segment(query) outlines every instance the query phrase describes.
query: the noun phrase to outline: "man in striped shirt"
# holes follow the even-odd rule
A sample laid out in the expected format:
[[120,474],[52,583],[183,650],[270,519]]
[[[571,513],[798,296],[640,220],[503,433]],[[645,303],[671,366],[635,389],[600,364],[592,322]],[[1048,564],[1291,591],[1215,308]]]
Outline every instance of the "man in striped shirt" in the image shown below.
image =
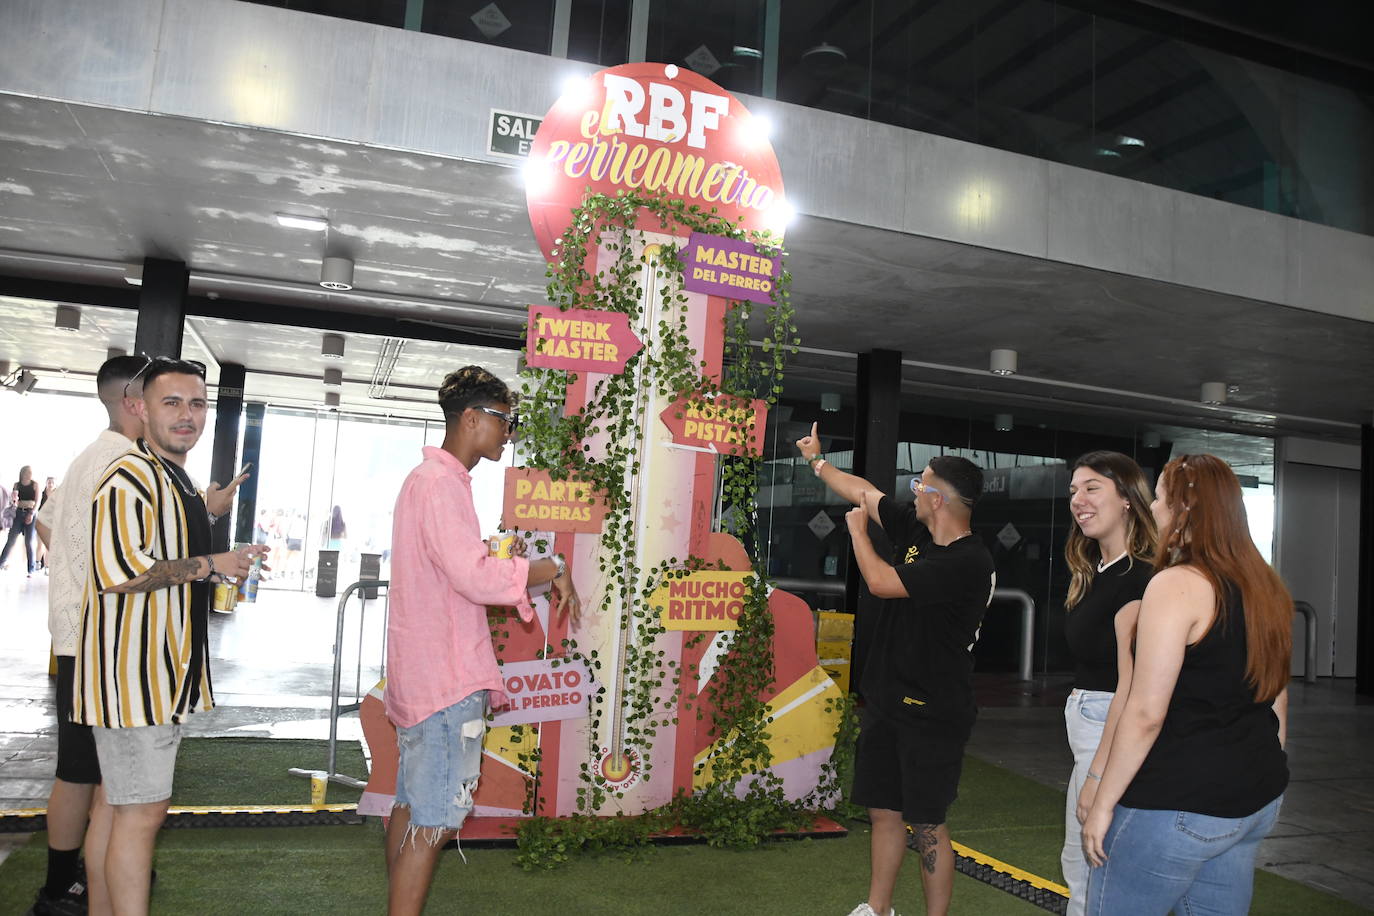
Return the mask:
[[102,791],[112,813],[107,823],[93,822],[87,833],[87,869],[103,873],[112,911],[121,915],[147,913],[151,862],[157,832],[166,816],[182,720],[191,713],[212,708],[208,655],[208,611],[212,582],[246,575],[260,546],[210,556],[210,525],[204,497],[184,470],[185,458],[203,433],[208,407],[203,367],[177,359],[151,359],[142,374],[142,400],[135,405],[143,425],[142,438],[108,467],[93,497],[91,555],[76,662],[73,720],[92,726],[103,780]]

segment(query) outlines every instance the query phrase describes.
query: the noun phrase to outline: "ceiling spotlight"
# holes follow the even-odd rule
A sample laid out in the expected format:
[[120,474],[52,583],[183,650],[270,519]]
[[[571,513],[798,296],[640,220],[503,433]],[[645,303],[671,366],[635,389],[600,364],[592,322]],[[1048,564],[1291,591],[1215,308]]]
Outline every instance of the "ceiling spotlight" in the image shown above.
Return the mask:
[[288,228],[322,232],[327,230],[330,224],[328,219],[312,216],[305,216],[280,213],[276,213],[275,217],[279,225]]
[[339,392],[331,392],[325,392],[324,403],[327,408],[337,409],[340,405],[340,396]]
[[836,392],[825,392],[821,394],[820,407],[823,412],[828,412],[832,413],[840,411],[841,406],[841,395]]
[[1201,386],[1200,399],[1202,403],[1215,406],[1224,404],[1227,400],[1228,387],[1225,382],[1204,382]]
[[1000,413],[995,415],[993,425],[995,430],[1001,432],[1007,432],[1012,431],[1014,427],[1013,420],[1013,415],[1009,413]]
[[323,260],[320,285],[326,289],[340,291],[352,289],[354,266],[352,259],[340,257],[328,257]]
[[60,305],[56,307],[55,328],[77,333],[81,326],[81,310],[73,306]]
[[339,387],[342,383],[342,370],[338,368],[325,368],[323,376],[323,381],[324,385],[332,387]]
[[333,359],[343,359],[345,350],[345,339],[342,335],[334,334],[325,334],[322,339],[321,355]]
[[1142,440],[1142,445],[1146,448],[1154,449],[1160,447],[1161,443],[1161,436],[1159,432],[1152,430],[1148,430],[1143,433]]
[[1010,349],[992,349],[990,359],[990,371],[994,374],[1000,376],[1010,376],[1016,374],[1018,367],[1018,355],[1016,350]]
[[143,280],[143,264],[131,264],[125,266],[124,273],[124,279],[126,283],[132,286],[141,287]]

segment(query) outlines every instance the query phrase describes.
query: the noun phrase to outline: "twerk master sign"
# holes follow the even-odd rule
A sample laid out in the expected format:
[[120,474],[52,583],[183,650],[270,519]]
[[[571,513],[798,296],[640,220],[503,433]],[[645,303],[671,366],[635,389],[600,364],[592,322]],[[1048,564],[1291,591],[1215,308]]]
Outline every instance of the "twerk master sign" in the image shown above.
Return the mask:
[[661,194],[716,212],[747,230],[768,231],[781,238],[785,223],[781,172],[763,126],[736,99],[701,75],[670,64],[636,63],[602,70],[559,98],[542,123],[532,145],[527,173],[527,201],[536,239],[546,259],[557,260],[554,246],[588,191],[613,196],[619,191]]

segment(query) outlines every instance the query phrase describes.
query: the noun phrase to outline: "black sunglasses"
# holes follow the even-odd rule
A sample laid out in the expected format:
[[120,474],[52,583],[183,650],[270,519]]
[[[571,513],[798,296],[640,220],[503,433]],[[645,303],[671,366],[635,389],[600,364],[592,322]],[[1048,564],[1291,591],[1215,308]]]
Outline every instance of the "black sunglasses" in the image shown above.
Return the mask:
[[[130,397],[129,389],[132,384],[141,377],[145,377],[145,383],[148,377],[171,372],[199,375],[202,379],[206,378],[206,366],[198,361],[184,360],[167,356],[149,357],[145,355],[145,363],[128,381],[124,387],[123,396]],[[153,372],[149,373],[150,367],[158,367]]]
[[481,406],[475,406],[473,409],[480,411],[498,418],[506,423],[507,433],[511,434],[515,432],[519,425],[519,417],[513,412],[508,414],[489,407]]

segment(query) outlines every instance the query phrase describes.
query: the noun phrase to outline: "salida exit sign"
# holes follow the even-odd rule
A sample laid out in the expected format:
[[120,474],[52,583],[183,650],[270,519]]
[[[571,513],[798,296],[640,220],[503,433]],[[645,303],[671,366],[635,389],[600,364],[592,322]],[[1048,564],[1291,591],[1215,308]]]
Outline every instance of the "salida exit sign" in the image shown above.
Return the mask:
[[489,134],[489,153],[501,156],[520,158],[528,157],[532,141],[542,122],[541,118],[525,114],[492,109]]

